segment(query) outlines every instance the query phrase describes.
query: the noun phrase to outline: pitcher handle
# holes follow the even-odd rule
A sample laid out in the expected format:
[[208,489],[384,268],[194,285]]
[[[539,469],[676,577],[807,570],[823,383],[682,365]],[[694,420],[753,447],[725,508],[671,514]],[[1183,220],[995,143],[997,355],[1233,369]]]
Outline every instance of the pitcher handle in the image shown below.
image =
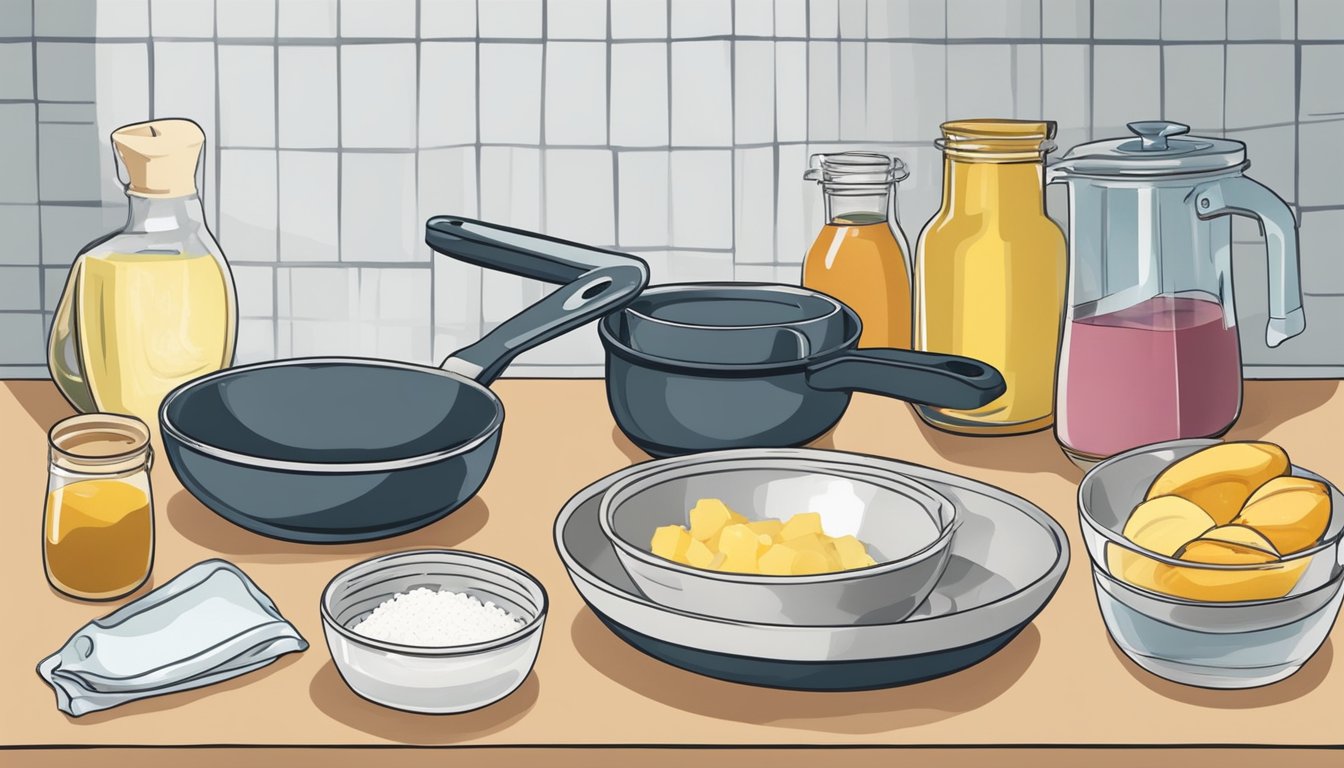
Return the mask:
[[1284,341],[1303,332],[1305,325],[1299,271],[1299,251],[1296,221],[1289,206],[1271,190],[1253,179],[1242,175],[1215,180],[1198,186],[1193,190],[1194,208],[1198,217],[1204,219],[1233,214],[1257,218],[1265,235],[1268,260],[1269,318],[1265,338],[1269,347],[1276,347]]

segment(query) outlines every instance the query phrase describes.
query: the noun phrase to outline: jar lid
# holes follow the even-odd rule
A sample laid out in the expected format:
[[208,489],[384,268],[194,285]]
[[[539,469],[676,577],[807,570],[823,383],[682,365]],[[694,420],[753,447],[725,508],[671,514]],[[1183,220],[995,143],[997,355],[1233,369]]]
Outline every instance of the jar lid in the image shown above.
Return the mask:
[[1052,121],[1035,121],[1004,119],[967,119],[944,122],[940,127],[943,137],[935,141],[935,146],[951,158],[980,162],[1014,163],[1019,162],[1041,162],[1045,154],[1054,150],[1055,146],[1052,140],[1056,132],[1056,123]]
[[196,194],[195,175],[205,138],[203,130],[195,122],[185,119],[162,119],[122,126],[111,134],[112,143],[126,168],[129,178],[127,192],[132,195],[151,198],[178,197]]
[[48,432],[53,464],[75,471],[102,473],[115,473],[129,471],[145,464],[150,450],[149,445],[150,432],[148,426],[138,418],[118,414],[93,413],[73,416],[57,422]]
[[1190,129],[1187,125],[1165,121],[1142,121],[1127,124],[1134,137],[1118,138],[1082,144],[1071,149],[1050,169],[1072,175],[1114,178],[1146,178],[1204,173],[1245,167],[1246,159],[1245,145],[1240,141],[1187,135]]
[[885,187],[903,180],[909,176],[908,168],[900,158],[876,152],[849,151],[836,153],[821,153],[810,155],[809,168],[804,175],[805,180],[819,181],[828,187]]

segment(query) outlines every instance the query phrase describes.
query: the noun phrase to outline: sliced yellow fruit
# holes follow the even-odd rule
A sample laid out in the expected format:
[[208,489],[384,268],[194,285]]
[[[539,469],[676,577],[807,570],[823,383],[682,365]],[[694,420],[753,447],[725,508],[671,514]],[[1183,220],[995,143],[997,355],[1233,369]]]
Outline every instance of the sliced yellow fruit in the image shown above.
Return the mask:
[[787,541],[810,535],[823,535],[820,513],[813,512],[804,512],[792,516],[783,526],[778,537],[780,540]]
[[1123,530],[1123,535],[1138,546],[1165,556],[1172,556],[1185,544],[1215,527],[1216,523],[1202,508],[1187,499],[1177,496],[1160,496],[1141,503],[1131,514]]
[[1280,553],[1267,538],[1254,528],[1238,524],[1231,524],[1223,526],[1218,526],[1204,533],[1199,539],[1206,540],[1219,541],[1244,547],[1248,547],[1270,555],[1277,559]]
[[1331,498],[1328,490],[1324,484],[1308,478],[1285,476],[1268,481],[1254,492],[1234,520],[1238,524],[1254,528],[1272,543],[1278,552],[1286,555],[1308,548],[1318,542],[1325,533],[1331,518]]
[[1278,557],[1273,552],[1253,546],[1231,541],[1208,538],[1199,538],[1190,542],[1177,553],[1178,559],[1189,562],[1219,565],[1252,565],[1278,562]]
[[1219,525],[1228,524],[1239,513],[1253,491],[1273,478],[1286,474],[1290,466],[1288,456],[1279,446],[1265,442],[1227,442],[1200,450],[1170,465],[1154,481],[1147,494],[1146,499],[1168,496],[1182,497],[1199,506]]

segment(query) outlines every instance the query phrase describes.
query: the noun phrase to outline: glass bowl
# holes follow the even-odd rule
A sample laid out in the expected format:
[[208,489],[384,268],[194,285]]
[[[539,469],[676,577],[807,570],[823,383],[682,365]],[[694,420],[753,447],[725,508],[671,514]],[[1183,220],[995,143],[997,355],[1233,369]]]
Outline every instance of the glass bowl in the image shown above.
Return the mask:
[[1184,562],[1137,546],[1121,534],[1132,510],[1142,501],[1156,476],[1173,462],[1220,441],[1199,438],[1155,444],[1124,453],[1100,463],[1085,476],[1079,487],[1078,503],[1082,533],[1092,567],[1098,602],[1105,624],[1116,644],[1137,664],[1160,676],[1180,683],[1217,688],[1243,688],[1271,683],[1291,675],[1321,646],[1339,611],[1344,580],[1340,544],[1344,528],[1344,498],[1337,487],[1321,476],[1294,465],[1290,474],[1324,482],[1331,493],[1332,517],[1320,543],[1270,564],[1218,565]]

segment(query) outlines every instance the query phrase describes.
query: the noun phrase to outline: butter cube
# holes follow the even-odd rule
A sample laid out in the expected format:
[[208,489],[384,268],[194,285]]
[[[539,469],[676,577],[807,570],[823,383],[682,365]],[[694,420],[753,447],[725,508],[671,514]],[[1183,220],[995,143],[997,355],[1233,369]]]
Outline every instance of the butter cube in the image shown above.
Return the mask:
[[679,525],[659,526],[655,531],[651,543],[651,550],[654,555],[683,564],[687,563],[686,554],[688,547],[694,540],[686,529]]
[[809,575],[833,572],[837,569],[827,556],[821,552],[805,550],[798,552],[793,564],[793,575]]
[[726,526],[732,524],[743,524],[747,522],[746,518],[732,511],[719,499],[701,499],[690,511],[689,516],[691,524],[690,533],[696,539],[703,542],[712,540]]
[[820,514],[815,512],[807,512],[794,515],[784,524],[777,539],[786,541],[809,535],[823,535]]
[[705,569],[710,568],[713,561],[716,556],[705,543],[693,539],[689,542],[685,555],[685,563],[693,567]]
[[748,523],[748,527],[759,535],[765,535],[770,537],[772,542],[781,540],[781,532],[784,526],[782,521],[774,519],[764,519]]
[[757,573],[758,558],[770,545],[770,536],[755,533],[747,524],[733,524],[723,527],[719,537],[719,552],[725,556],[723,570],[746,573]]
[[840,569],[847,570],[866,567],[876,564],[868,554],[864,545],[853,536],[847,535],[832,540],[839,561]]
[[795,550],[800,551],[808,551],[819,555],[826,556],[828,552],[828,543],[825,536],[813,533],[782,541]]
[[775,544],[758,558],[758,572],[765,575],[794,575],[794,567],[800,553],[785,544]]

